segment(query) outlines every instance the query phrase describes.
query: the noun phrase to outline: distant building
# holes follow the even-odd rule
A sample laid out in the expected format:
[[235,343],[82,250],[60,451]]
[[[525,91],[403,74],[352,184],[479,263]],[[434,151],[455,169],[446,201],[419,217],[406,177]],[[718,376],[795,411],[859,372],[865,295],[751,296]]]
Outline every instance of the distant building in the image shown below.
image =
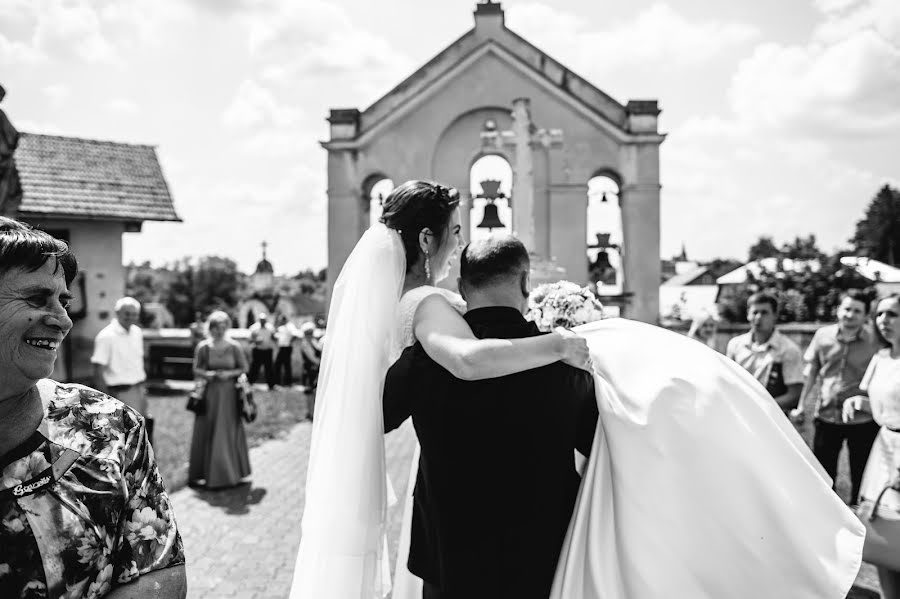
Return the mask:
[[0,214],[22,220],[68,242],[78,257],[80,272],[71,290],[76,299],[71,312],[75,325],[63,346],[53,376],[65,381],[85,381],[93,375],[90,359],[94,337],[113,317],[114,303],[125,294],[125,273],[122,261],[122,234],[140,232],[143,222],[148,220],[180,222],[154,146],[110,142],[70,137],[21,133],[13,158],[23,193],[17,197],[0,198]]
[[[717,279],[718,291],[717,302],[728,301],[739,295],[744,289],[747,283],[748,273],[752,273],[755,277],[759,277],[763,271],[802,272],[806,271],[817,272],[822,268],[819,260],[803,260],[781,259],[772,257],[748,263],[722,276]],[[900,268],[869,258],[848,256],[841,258],[841,264],[853,270],[873,283],[879,294],[900,293]]]
[[247,328],[256,321],[259,313],[266,313],[269,317],[269,321],[274,325],[278,316],[283,315],[296,324],[324,316],[326,308],[324,294],[308,294],[301,291],[301,282],[293,278],[274,275],[273,267],[266,254],[267,243],[263,242],[262,258],[249,279],[248,295],[238,306],[238,314],[236,326],[240,328]]

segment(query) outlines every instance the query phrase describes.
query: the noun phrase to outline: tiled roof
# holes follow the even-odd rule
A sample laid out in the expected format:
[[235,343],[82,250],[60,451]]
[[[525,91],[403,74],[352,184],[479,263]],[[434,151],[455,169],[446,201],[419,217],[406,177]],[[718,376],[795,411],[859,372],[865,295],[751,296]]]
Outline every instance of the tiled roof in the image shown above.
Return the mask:
[[17,214],[24,216],[40,216],[44,215],[136,221],[150,220],[163,221],[180,221],[153,146],[118,143],[68,137],[22,133],[14,156],[24,194]]

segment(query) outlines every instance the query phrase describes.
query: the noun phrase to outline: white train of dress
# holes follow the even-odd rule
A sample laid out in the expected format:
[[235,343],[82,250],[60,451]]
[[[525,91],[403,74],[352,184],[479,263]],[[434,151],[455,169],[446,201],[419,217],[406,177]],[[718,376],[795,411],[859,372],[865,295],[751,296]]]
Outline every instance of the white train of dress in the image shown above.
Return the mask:
[[588,340],[594,365],[600,420],[557,570],[551,599],[658,599],[674,597],[696,599],[844,599],[859,569],[865,528],[831,489],[831,482],[796,431],[761,385],[738,365],[700,343],[660,328],[622,319],[610,319],[574,329]]

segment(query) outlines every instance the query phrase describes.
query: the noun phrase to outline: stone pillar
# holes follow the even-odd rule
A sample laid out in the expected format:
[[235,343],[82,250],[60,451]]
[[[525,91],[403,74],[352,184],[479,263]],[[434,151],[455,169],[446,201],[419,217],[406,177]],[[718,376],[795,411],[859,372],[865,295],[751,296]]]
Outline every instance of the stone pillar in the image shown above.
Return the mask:
[[512,188],[513,232],[531,253],[538,250],[535,244],[534,209],[534,162],[532,149],[531,132],[532,125],[529,110],[530,100],[526,98],[518,98],[513,101],[513,128],[516,152],[513,173],[514,182]]
[[356,137],[358,129],[359,111],[355,109],[333,109],[328,120],[331,125],[331,141],[322,144],[328,151],[327,167],[328,171],[328,259],[327,270],[328,280],[326,305],[330,304],[331,291],[342,267],[357,242],[367,227],[367,214],[364,209],[361,185],[357,171],[356,149],[340,144]]
[[551,232],[552,220],[550,204],[550,148],[539,142],[532,142],[533,168],[533,187],[534,191],[533,202],[533,219],[535,238],[534,252],[545,258],[552,258],[551,243]]
[[552,216],[550,223],[550,257],[554,259],[558,265],[565,269],[568,280],[583,285],[587,284],[588,277],[585,244],[587,233],[587,194],[588,188],[586,184],[553,184],[549,191],[549,203]]
[[622,258],[624,274],[623,291],[628,296],[624,316],[633,319],[653,324],[658,323],[659,311],[659,288],[661,280],[660,251],[660,184],[645,182],[624,185],[620,192],[623,228],[623,244]]
[[625,317],[655,324],[659,318],[659,287],[661,283],[660,244],[660,194],[659,151],[664,136],[658,134],[658,117],[660,110],[656,100],[630,100],[626,106],[629,131],[642,137],[641,141],[621,147],[620,155],[621,159],[620,170],[624,180],[620,190],[620,200],[623,228],[623,248],[622,257],[624,276],[623,291],[631,296],[626,299]]

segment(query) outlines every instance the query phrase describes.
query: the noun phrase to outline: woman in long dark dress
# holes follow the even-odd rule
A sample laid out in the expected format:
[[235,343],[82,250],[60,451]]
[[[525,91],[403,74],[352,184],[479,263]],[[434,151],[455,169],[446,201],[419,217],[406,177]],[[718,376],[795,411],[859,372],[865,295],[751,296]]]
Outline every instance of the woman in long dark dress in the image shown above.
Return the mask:
[[204,485],[210,489],[230,487],[241,483],[251,473],[246,436],[238,405],[238,393],[235,383],[237,378],[248,370],[246,358],[240,344],[225,335],[231,324],[230,318],[225,312],[217,311],[210,315],[207,322],[209,336],[197,346],[194,359],[194,375],[206,380],[205,401],[205,410],[196,416],[190,452],[189,481],[195,485]]

